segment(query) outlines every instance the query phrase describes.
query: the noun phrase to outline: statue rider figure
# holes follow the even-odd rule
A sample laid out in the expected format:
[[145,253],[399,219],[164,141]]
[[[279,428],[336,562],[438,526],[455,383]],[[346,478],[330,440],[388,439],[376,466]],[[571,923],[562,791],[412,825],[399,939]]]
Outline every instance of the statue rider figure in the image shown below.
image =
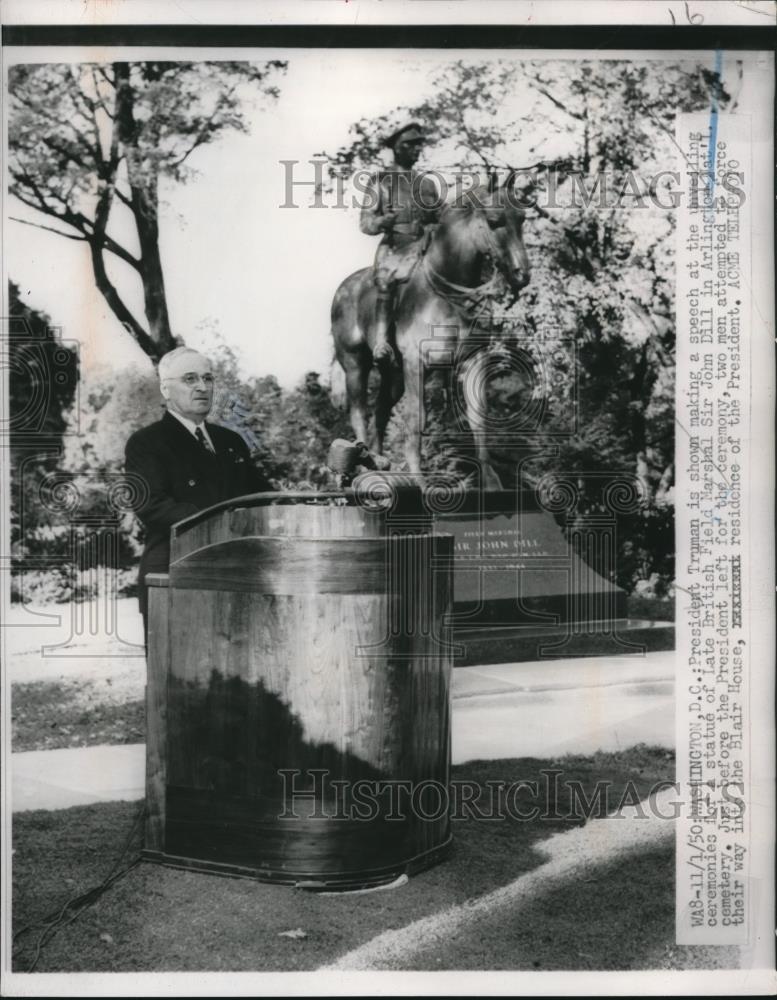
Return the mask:
[[439,220],[441,198],[433,178],[412,169],[419,157],[425,140],[422,126],[413,120],[384,139],[384,145],[392,149],[395,163],[371,176],[360,218],[360,231],[370,235],[383,235],[375,256],[374,279],[377,291],[376,318],[376,335],[372,353],[376,361],[394,360],[393,318],[397,286],[407,280],[426,249],[435,225]]

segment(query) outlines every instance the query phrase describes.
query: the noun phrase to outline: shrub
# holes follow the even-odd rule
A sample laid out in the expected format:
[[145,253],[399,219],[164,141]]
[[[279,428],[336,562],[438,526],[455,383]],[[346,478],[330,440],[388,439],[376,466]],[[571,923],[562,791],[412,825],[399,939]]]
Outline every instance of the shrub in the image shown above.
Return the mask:
[[107,567],[97,567],[98,572],[91,570],[79,570],[70,563],[44,570],[15,568],[11,575],[11,602],[39,606],[68,603],[75,601],[91,600],[103,596],[130,597],[137,595],[137,570],[133,568],[120,569],[113,572]]

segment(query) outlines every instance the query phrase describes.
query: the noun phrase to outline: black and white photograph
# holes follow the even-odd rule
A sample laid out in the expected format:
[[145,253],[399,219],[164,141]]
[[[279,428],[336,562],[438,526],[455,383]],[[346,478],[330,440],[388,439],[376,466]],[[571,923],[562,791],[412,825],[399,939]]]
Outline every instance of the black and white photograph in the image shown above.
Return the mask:
[[774,992],[774,3],[646,3],[241,3],[73,4],[7,2],[2,9],[3,164],[2,275],[2,917],[4,995],[749,995]]

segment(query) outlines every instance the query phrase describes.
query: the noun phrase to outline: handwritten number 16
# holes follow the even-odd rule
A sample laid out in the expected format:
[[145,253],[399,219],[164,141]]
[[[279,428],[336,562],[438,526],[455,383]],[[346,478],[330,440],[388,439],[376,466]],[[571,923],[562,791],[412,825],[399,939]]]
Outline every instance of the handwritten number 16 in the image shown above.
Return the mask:
[[[689,7],[688,0],[685,0],[684,6],[687,22],[690,24],[702,24],[704,21],[704,17],[702,13],[698,12],[691,14]],[[673,12],[671,8],[668,8],[673,25],[677,23]]]

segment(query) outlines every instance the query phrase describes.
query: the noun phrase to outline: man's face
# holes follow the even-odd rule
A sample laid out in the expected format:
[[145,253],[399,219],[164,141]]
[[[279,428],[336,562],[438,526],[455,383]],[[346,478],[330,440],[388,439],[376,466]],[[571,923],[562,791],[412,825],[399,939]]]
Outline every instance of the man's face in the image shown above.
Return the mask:
[[161,383],[162,394],[166,400],[168,408],[186,418],[199,423],[209,414],[213,400],[214,381],[210,362],[203,356],[195,352],[190,352],[177,358],[171,371]]
[[410,129],[401,134],[395,142],[393,147],[395,160],[400,166],[408,168],[414,165],[420,156],[424,143],[424,139],[421,133],[415,129]]

